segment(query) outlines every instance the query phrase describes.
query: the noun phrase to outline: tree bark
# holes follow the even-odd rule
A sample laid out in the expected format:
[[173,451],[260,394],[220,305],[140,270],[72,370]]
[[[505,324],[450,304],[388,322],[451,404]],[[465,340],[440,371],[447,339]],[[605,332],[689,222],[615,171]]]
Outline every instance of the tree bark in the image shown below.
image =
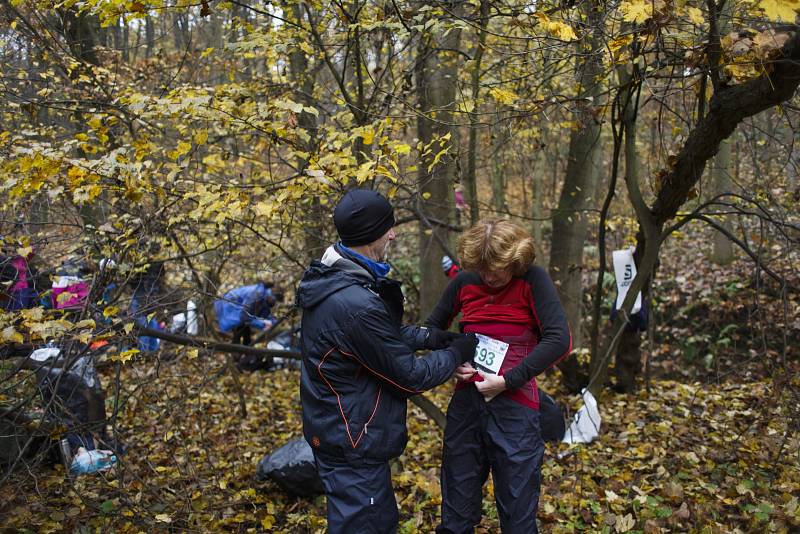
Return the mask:
[[[731,144],[729,139],[725,139],[720,145],[719,151],[714,159],[711,172],[712,186],[712,196],[715,196],[731,192],[732,186],[732,181],[730,173],[731,159]],[[722,232],[716,231],[714,233],[713,246],[710,258],[713,263],[720,265],[724,265],[733,261],[734,257],[733,243]],[[719,218],[719,224],[730,231],[731,229],[729,218],[722,214]]]
[[[420,111],[417,125],[419,138],[423,146],[433,143],[428,154],[421,158],[418,180],[418,208],[426,218],[449,222],[453,211],[453,186],[455,182],[456,164],[451,143],[445,136],[454,134],[452,124],[458,66],[459,29],[454,28],[447,32],[438,31],[425,33],[421,38],[415,70],[417,81],[418,106]],[[441,270],[441,257],[445,252],[436,240],[448,241],[448,229],[438,224],[431,229],[420,223],[419,234],[420,316],[425,318],[434,307],[448,281]],[[434,164],[435,155],[448,147],[450,152]],[[447,24],[448,17],[441,20]]]
[[[625,329],[620,336],[620,344],[616,351],[615,366],[616,387],[618,391],[627,392],[632,392],[636,390],[636,379],[641,373],[642,368],[641,357],[641,332]],[[637,120],[638,112],[638,100],[636,92],[637,87],[632,84],[632,79],[629,75],[620,80],[628,85],[628,92],[622,114],[625,142],[624,146],[625,162],[626,184],[640,184],[640,163],[636,149]],[[642,299],[646,299],[647,292],[645,289]]]
[[146,53],[145,57],[149,59],[153,55],[155,47],[155,31],[154,24],[152,18],[148,15],[145,19],[145,33],[146,49]]
[[[326,219],[326,209],[321,204],[319,199],[316,195],[308,204],[308,209],[311,215],[310,222],[304,229],[306,248],[306,259],[310,264],[311,260],[321,258],[327,244],[325,237]],[[290,66],[290,75],[294,86],[301,89],[293,96],[297,101],[307,107],[313,107],[314,103],[312,98],[315,82],[315,71],[309,71],[309,63],[305,53],[300,47],[296,45],[289,54]],[[303,111],[297,117],[298,126],[308,134],[308,141],[301,141],[304,151],[312,153],[316,150],[317,140],[317,121],[313,114]],[[302,12],[300,6],[295,3],[290,8],[284,4],[284,11],[291,14],[295,23],[302,24]],[[308,166],[308,159],[299,159],[296,163],[299,172],[303,172]]]
[[477,161],[478,129],[481,63],[484,52],[487,32],[489,5],[488,0],[481,0],[479,9],[480,13],[478,33],[478,42],[471,66],[471,95],[473,108],[469,115],[470,124],[468,146],[467,172],[464,180],[470,212],[470,224],[475,225],[479,220],[479,210],[477,186],[477,173],[476,169]]
[[[721,142],[719,150],[716,156],[711,171],[712,197],[731,192],[732,182],[730,170],[731,164],[731,139],[726,139]],[[729,264],[734,258],[733,243],[721,232],[715,230],[710,260],[719,265]],[[725,2],[717,22],[718,31],[720,35],[727,35],[730,30],[730,19],[732,2]],[[722,215],[718,223],[730,232],[731,227],[729,217]]]
[[492,157],[491,187],[492,195],[492,206],[495,212],[494,216],[497,217],[504,213],[508,213],[508,207],[506,197],[505,171],[503,157],[503,147],[508,143],[508,137],[505,132],[497,133],[493,136]]
[[[579,97],[581,106],[574,117],[579,126],[573,132],[570,139],[567,169],[557,208],[553,215],[553,235],[559,238],[551,240],[550,259],[550,273],[556,285],[572,331],[574,348],[582,345],[582,288],[583,249],[588,227],[585,211],[594,201],[598,170],[596,160],[600,146],[601,124],[596,114],[603,106],[602,60],[601,53],[602,39],[594,33],[602,31],[600,7],[590,4],[588,16],[588,27],[592,31],[578,44],[579,50],[590,50],[579,65]],[[560,365],[566,387],[572,391],[579,389],[577,360],[571,356]]]

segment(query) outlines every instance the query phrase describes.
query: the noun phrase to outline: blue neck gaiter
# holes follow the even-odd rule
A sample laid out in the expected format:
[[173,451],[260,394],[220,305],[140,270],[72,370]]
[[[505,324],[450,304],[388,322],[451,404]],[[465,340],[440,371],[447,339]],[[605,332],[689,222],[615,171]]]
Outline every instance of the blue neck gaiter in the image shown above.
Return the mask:
[[391,267],[388,263],[382,262],[377,262],[367,257],[352,250],[340,243],[338,244],[342,250],[360,261],[370,269],[373,274],[379,278],[384,278],[389,274]]

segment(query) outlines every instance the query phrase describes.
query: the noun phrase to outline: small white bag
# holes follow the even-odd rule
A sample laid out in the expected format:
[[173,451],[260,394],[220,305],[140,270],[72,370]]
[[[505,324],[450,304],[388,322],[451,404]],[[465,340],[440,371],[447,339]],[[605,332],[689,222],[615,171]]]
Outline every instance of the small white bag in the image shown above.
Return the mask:
[[588,443],[594,440],[599,434],[601,423],[601,419],[596,400],[590,391],[585,389],[581,391],[585,403],[575,414],[572,422],[566,431],[562,442],[571,444],[576,443]]

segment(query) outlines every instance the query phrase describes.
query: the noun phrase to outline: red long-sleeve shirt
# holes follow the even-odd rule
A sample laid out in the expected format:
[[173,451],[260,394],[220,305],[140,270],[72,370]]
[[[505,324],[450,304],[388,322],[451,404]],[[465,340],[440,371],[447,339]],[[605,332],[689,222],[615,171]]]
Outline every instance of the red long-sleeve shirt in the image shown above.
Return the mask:
[[568,323],[555,288],[547,272],[539,266],[531,266],[522,277],[515,277],[503,288],[492,288],[483,283],[478,274],[468,271],[461,271],[448,285],[438,303],[425,322],[430,326],[447,329],[458,314],[461,313],[460,330],[465,331],[471,325],[490,325],[491,329],[512,330],[519,328],[529,328],[538,336],[538,342],[528,355],[513,368],[505,372],[504,376],[509,389],[517,389],[529,382],[536,376],[568,355],[572,349],[572,341]]

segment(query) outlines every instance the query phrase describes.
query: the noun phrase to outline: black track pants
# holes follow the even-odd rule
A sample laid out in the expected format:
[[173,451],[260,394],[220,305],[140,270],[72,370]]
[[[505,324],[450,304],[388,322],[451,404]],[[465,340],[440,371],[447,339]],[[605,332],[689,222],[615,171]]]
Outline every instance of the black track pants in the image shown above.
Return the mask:
[[444,439],[441,477],[442,495],[442,521],[436,532],[440,534],[456,534],[471,533],[481,520],[482,488],[491,469],[493,477],[495,498],[503,534],[526,534],[537,533],[536,516],[540,492],[540,476],[544,447],[540,432],[539,412],[500,395],[487,403],[474,386],[455,391],[448,408]]
[[314,452],[318,471],[325,489],[327,501],[328,534],[387,534],[396,533],[399,519],[396,501],[391,481],[391,470],[388,462],[378,464],[355,467],[341,460]]

